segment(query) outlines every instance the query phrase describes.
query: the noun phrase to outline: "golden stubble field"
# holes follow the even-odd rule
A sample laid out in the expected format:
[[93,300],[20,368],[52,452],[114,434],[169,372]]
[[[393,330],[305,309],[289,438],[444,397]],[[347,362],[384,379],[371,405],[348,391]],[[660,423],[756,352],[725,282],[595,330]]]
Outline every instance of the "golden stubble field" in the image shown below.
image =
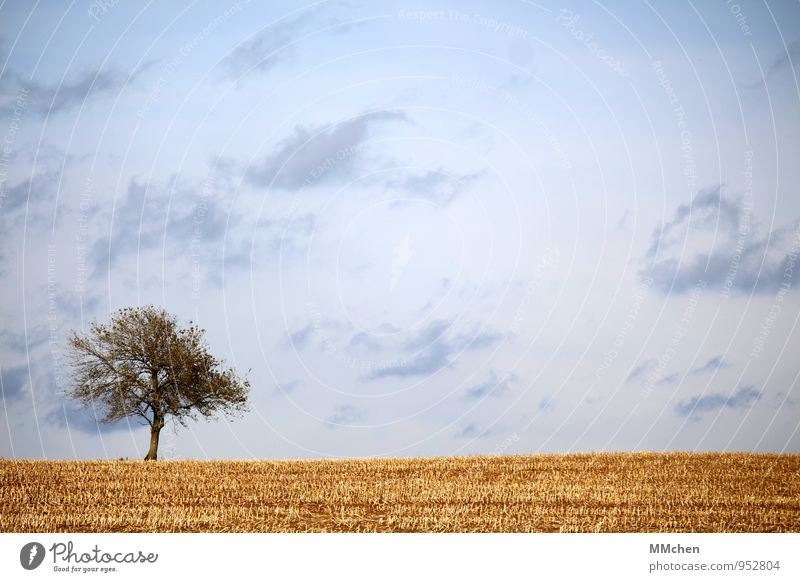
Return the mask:
[[7,532],[773,532],[800,531],[800,455],[773,455],[696,453],[613,453],[595,454],[315,461],[30,461],[0,460],[0,531]]

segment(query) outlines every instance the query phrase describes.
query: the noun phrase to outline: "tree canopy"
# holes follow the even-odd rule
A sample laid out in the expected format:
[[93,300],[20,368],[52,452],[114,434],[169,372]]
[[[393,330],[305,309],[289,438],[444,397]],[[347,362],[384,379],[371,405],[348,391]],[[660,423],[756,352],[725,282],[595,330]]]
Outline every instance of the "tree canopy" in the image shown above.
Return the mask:
[[167,418],[171,417],[185,426],[188,419],[213,416],[217,412],[231,414],[247,411],[250,383],[232,368],[225,368],[223,362],[211,355],[204,337],[204,330],[191,323],[186,327],[179,327],[176,317],[155,305],[133,308],[125,308],[113,313],[108,324],[92,323],[87,334],[73,333],[69,340],[69,350],[74,371],[74,383],[68,394],[85,405],[99,404],[104,414],[102,422],[110,423],[129,417],[137,417],[151,427],[151,441],[146,460],[157,459],[158,438]]

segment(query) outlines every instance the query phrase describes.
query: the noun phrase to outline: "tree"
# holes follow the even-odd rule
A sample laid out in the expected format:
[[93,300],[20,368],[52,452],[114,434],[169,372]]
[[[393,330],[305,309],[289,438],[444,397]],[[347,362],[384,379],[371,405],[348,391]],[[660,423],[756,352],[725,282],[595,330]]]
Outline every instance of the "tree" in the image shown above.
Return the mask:
[[149,450],[144,460],[156,460],[160,432],[168,416],[185,426],[188,419],[212,416],[219,411],[228,414],[246,411],[250,385],[248,379],[239,377],[233,368],[223,368],[223,362],[210,355],[204,336],[205,331],[191,324],[187,327],[179,327],[175,317],[155,306],[121,309],[113,314],[108,324],[93,323],[85,336],[74,332],[69,339],[69,351],[75,374],[73,386],[68,394],[85,405],[98,402],[105,412],[101,422],[111,423],[127,417],[140,417],[151,429]]

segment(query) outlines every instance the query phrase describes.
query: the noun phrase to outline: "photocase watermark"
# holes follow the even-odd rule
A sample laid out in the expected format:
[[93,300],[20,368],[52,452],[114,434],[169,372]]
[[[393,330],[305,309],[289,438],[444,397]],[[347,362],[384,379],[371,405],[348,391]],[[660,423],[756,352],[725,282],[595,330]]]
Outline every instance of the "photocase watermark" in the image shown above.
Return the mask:
[[183,63],[188,56],[219,27],[232,17],[240,12],[245,5],[249,4],[250,0],[242,0],[235,3],[208,23],[186,43],[179,49],[177,54],[163,67],[160,75],[137,112],[137,116],[141,119],[145,117],[150,109],[158,100],[163,90],[169,82],[169,78]]
[[309,174],[300,187],[300,192],[309,187],[315,184],[339,164],[348,160],[364,151],[365,146],[362,142],[355,145],[349,145],[336,151],[334,155],[328,156],[322,161],[309,171]]
[[753,198],[752,162],[754,153],[751,149],[744,152],[744,192],[742,200],[742,207],[739,219],[736,241],[728,271],[722,285],[721,296],[728,299],[732,290],[739,268],[746,243],[751,234],[752,228],[751,221],[754,204]]
[[399,10],[396,17],[400,20],[423,22],[442,21],[450,21],[467,23],[475,25],[495,33],[504,34],[511,38],[526,39],[530,32],[524,27],[490,17],[480,13],[467,13],[452,9],[450,10],[425,10],[413,11]]
[[684,164],[683,173],[687,180],[687,188],[693,191],[697,188],[696,164],[693,157],[692,134],[686,122],[686,115],[683,107],[670,81],[663,68],[663,64],[659,59],[651,63],[658,80],[658,84],[663,88],[668,100],[669,104],[673,107],[672,114],[679,132],[681,156]]
[[54,372],[55,388],[62,393],[65,385],[65,375],[63,371],[64,364],[61,352],[62,341],[59,332],[59,326],[57,304],[57,292],[58,294],[56,271],[56,245],[48,243],[47,250],[46,293],[46,314],[48,334],[48,345]]
[[115,7],[116,7],[120,0],[94,0],[89,6],[87,12],[88,16],[98,22]]
[[729,12],[733,15],[741,33],[745,36],[752,36],[752,32],[740,5],[732,0],[726,0],[726,5],[728,6]]
[[472,89],[498,99],[503,103],[511,107],[524,116],[538,129],[558,159],[563,170],[568,171],[572,169],[571,163],[560,140],[555,133],[540,117],[533,113],[528,104],[516,97],[506,90],[478,80],[464,78],[455,74],[450,80],[455,84]]
[[193,222],[192,235],[190,239],[191,275],[191,298],[195,300],[200,298],[201,283],[202,279],[201,258],[201,250],[203,231],[203,226],[209,207],[208,200],[214,190],[214,186],[216,179],[216,175],[211,171],[204,181],[201,189],[200,198],[195,208]]
[[333,357],[340,363],[348,368],[369,374],[378,372],[382,370],[402,368],[407,366],[408,362],[405,358],[377,360],[362,359],[354,356],[345,350],[340,349],[329,332],[325,328],[322,315],[314,302],[308,302],[307,309],[311,322],[312,332],[316,338],[322,345],[324,352]]
[[529,308],[530,303],[535,295],[545,285],[545,276],[549,273],[553,271],[558,264],[560,259],[560,251],[555,248],[545,247],[544,254],[538,262],[526,286],[524,295],[522,300],[516,309],[509,329],[513,333],[517,332]]
[[81,193],[78,208],[78,225],[76,235],[76,272],[75,291],[78,295],[82,295],[86,289],[86,282],[88,274],[87,260],[88,226],[89,214],[94,188],[94,182],[92,176],[87,176],[84,187]]
[[20,565],[26,570],[33,570],[39,567],[45,558],[46,552],[44,546],[37,542],[29,542],[23,546],[20,552]]
[[176,458],[176,452],[177,448],[176,444],[177,440],[177,422],[173,420],[174,421],[165,425],[160,435],[159,452],[158,454],[160,459],[165,460],[171,460]]
[[121,564],[153,564],[157,562],[160,554],[141,550],[129,551],[105,551],[96,544],[91,548],[84,551],[78,550],[72,541],[54,543],[48,550],[40,542],[29,542],[20,549],[20,565],[27,570],[33,570],[42,565],[48,553],[52,556],[53,571],[68,573],[107,573],[120,571],[117,566]]
[[[495,446],[490,455],[499,456],[506,452],[509,447],[520,440],[518,433],[514,432],[505,438]],[[483,473],[480,466],[473,463],[470,468],[458,477],[462,480],[471,480],[477,477],[479,473]]]
[[638,318],[653,281],[652,277],[647,277],[642,280],[643,284],[637,289],[630,307],[627,312],[623,323],[615,337],[611,348],[606,352],[600,365],[595,372],[596,379],[600,379],[605,372],[610,368],[619,355],[619,351],[625,344],[629,333],[633,330],[635,323]]
[[791,248],[785,259],[785,264],[781,281],[769,311],[761,325],[761,330],[759,334],[754,340],[750,354],[750,358],[755,359],[759,358],[765,347],[768,339],[774,326],[775,322],[782,310],[785,297],[791,289],[798,258],[798,254],[800,254],[800,226],[796,227]]
[[33,570],[42,565],[48,554],[52,557],[52,568],[53,572],[77,574],[112,573],[121,571],[120,565],[144,565],[156,563],[159,557],[159,553],[139,551],[105,551],[96,544],[88,550],[78,550],[72,541],[54,543],[48,550],[40,542],[29,542],[20,549],[20,565],[26,570]]
[[514,432],[499,443],[494,447],[492,454],[496,455],[500,455],[504,452],[513,444],[519,441],[518,433]]
[[9,125],[0,148],[0,210],[4,206],[6,195],[7,171],[10,164],[13,159],[13,145],[16,139],[16,136],[21,127],[22,116],[26,108],[27,110],[30,90],[26,88],[20,88],[14,101],[11,118]]
[[707,286],[706,280],[698,280],[689,295],[686,306],[678,323],[674,334],[668,347],[658,359],[655,367],[646,378],[641,393],[642,398],[647,398],[652,392],[655,386],[664,376],[664,372],[667,366],[674,358],[677,353],[677,349],[688,332],[693,318],[696,311],[699,300]]
[[355,156],[363,152],[366,148],[366,144],[360,143],[355,145],[347,146],[338,150],[333,155],[328,156],[313,168],[309,172],[303,182],[292,194],[292,198],[291,202],[287,208],[282,214],[280,220],[284,223],[290,221],[296,217],[300,210],[301,204],[305,197],[303,196],[308,190],[316,185],[338,165],[351,159]]
[[568,9],[562,9],[556,17],[556,22],[561,24],[562,27],[569,31],[572,36],[583,44],[603,63],[610,69],[622,77],[628,77],[629,73],[620,60],[609,54],[607,50],[600,46],[596,40],[594,32],[586,32],[577,26],[581,16]]

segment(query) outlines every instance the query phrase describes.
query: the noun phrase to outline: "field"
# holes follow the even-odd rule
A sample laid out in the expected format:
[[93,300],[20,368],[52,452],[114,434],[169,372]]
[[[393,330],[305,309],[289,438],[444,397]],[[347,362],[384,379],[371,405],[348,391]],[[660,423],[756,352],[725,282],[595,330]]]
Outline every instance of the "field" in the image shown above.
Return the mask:
[[800,532],[800,455],[657,453],[596,454],[318,461],[26,461],[0,460],[0,532],[558,532]]

